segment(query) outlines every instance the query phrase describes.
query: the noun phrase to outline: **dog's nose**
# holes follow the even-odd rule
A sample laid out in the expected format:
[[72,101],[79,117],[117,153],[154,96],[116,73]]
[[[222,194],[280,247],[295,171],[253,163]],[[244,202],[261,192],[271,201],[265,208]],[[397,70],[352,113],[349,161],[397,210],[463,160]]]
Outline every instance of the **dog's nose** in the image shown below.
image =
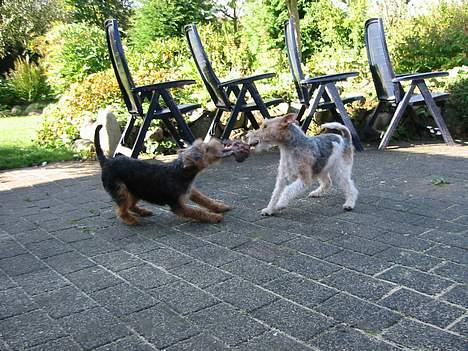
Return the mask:
[[259,140],[256,140],[251,142],[250,141],[249,146],[255,146],[259,144]]

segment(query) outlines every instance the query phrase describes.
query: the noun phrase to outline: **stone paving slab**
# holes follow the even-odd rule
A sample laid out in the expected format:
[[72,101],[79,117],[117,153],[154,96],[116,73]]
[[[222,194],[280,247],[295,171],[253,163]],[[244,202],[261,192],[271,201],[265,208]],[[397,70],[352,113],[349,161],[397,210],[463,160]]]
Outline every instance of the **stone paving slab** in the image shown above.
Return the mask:
[[[197,223],[176,217],[165,208],[147,205],[156,214],[135,227],[127,227],[116,219],[109,196],[103,191],[96,162],[72,162],[0,173],[0,350],[191,350],[292,350],[354,350],[358,351],[403,350],[468,350],[468,344],[468,199],[468,148],[427,145],[379,152],[371,150],[356,155],[354,178],[361,195],[353,212],[342,212],[343,195],[335,189],[320,199],[301,198],[277,216],[264,219],[258,211],[266,205],[274,185],[279,153],[273,152],[253,155],[244,164],[228,160],[203,173],[196,182],[201,190],[234,206],[223,222],[216,225]],[[449,184],[435,185],[432,180],[444,178]]]

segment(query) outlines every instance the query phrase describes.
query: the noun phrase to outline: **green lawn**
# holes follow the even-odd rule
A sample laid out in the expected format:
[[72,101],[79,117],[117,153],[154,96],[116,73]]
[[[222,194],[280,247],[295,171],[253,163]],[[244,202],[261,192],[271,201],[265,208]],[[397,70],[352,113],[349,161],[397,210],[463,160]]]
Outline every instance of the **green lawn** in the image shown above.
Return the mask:
[[0,118],[0,169],[7,169],[31,166],[40,164],[45,161],[50,162],[54,161],[69,160],[73,159],[73,153],[66,149],[50,149],[39,146],[34,143],[35,133],[40,124],[41,120],[41,116],[22,116],[20,117],[8,117]]

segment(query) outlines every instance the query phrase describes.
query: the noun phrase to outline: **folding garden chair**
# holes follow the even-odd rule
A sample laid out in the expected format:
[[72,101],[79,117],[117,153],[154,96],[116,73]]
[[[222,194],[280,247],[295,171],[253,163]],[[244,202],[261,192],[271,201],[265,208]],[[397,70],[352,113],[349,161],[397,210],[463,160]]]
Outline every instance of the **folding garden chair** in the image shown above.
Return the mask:
[[[409,107],[426,104],[440,131],[445,142],[449,145],[453,145],[454,142],[441,115],[441,113],[436,103],[447,99],[450,94],[444,93],[430,93],[424,79],[438,77],[447,76],[448,72],[439,72],[395,75],[392,67],[386,42],[384,28],[382,19],[378,18],[374,18],[366,21],[365,26],[365,42],[369,64],[379,102],[368,122],[368,126],[372,126],[379,112],[381,112],[384,106],[389,106],[395,111],[389,125],[382,138],[379,146],[379,150],[383,149],[387,146],[399,123],[405,111]],[[406,93],[400,83],[404,81],[411,81],[409,88]],[[421,95],[413,93],[417,86]]]
[[[222,82],[218,78],[213,70],[210,62],[202,44],[196,25],[192,24],[185,27],[186,35],[190,49],[198,70],[205,85],[217,109],[214,117],[207,134],[205,140],[209,140],[215,133],[217,127],[224,112],[230,112],[230,116],[221,136],[222,140],[229,139],[230,134],[240,113],[243,112],[255,129],[259,128],[258,124],[253,116],[252,111],[258,110],[264,118],[271,118],[267,109],[284,101],[281,99],[272,99],[264,101],[260,95],[255,85],[255,81],[273,77],[275,73],[269,73]],[[249,93],[254,102],[246,103],[246,93]],[[235,101],[233,104],[229,98],[232,93],[235,97]]]
[[[200,104],[176,104],[171,95],[168,89],[182,87],[189,84],[194,84],[195,80],[184,80],[159,83],[143,86],[135,86],[134,82],[131,76],[124,53],[118,28],[118,22],[114,19],[110,19],[105,22],[107,42],[111,61],[121,92],[130,116],[120,141],[116,149],[114,154],[123,154],[137,159],[142,148],[146,133],[153,119],[161,119],[180,148],[184,147],[186,143],[190,144],[194,141],[194,137],[190,129],[184,120],[183,114],[200,107]],[[136,121],[139,117],[144,119],[139,128],[136,139],[131,146],[127,146],[130,142],[132,131]],[[150,102],[146,112],[144,112],[142,104],[146,98]],[[175,119],[176,125],[171,122],[171,116]],[[161,106],[161,98],[166,107]]]
[[[323,109],[331,111],[335,118],[341,120],[351,132],[356,150],[361,151],[363,150],[358,134],[345,109],[344,105],[356,101],[360,101],[364,99],[362,96],[354,96],[341,99],[337,88],[336,83],[358,75],[358,72],[351,72],[320,76],[312,78],[305,78],[302,70],[297,38],[296,27],[294,17],[285,22],[285,38],[289,64],[295,85],[299,100],[302,105],[298,113],[297,119],[305,133],[308,130],[316,109]],[[308,112],[304,121],[301,119],[308,108]],[[319,101],[323,98],[323,102]]]

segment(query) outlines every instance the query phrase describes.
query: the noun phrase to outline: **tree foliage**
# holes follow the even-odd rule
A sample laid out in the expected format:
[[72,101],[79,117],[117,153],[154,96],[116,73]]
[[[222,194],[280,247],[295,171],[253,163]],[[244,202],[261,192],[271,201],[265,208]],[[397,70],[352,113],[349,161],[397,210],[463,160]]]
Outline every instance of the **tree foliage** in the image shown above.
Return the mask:
[[45,33],[55,21],[62,20],[67,16],[63,6],[62,0],[4,0],[0,2],[0,59],[8,54],[16,54],[21,53],[29,44],[32,38],[36,37]]
[[110,64],[104,31],[96,26],[82,23],[73,23],[71,24],[61,24],[57,25],[44,36],[40,45],[41,53],[44,58],[43,62],[45,67],[48,81],[56,93],[61,93],[73,83],[80,81],[90,74],[101,71],[109,67]]
[[150,43],[157,38],[179,36],[183,35],[183,27],[187,24],[205,22],[211,18],[214,10],[214,6],[211,0],[143,0],[141,6],[136,9],[134,18],[129,36],[134,46],[143,49]]
[[111,18],[117,19],[121,28],[125,29],[127,27],[132,10],[133,0],[65,0],[68,8],[72,15],[74,21],[88,23],[96,25],[98,27],[103,27],[105,20]]

